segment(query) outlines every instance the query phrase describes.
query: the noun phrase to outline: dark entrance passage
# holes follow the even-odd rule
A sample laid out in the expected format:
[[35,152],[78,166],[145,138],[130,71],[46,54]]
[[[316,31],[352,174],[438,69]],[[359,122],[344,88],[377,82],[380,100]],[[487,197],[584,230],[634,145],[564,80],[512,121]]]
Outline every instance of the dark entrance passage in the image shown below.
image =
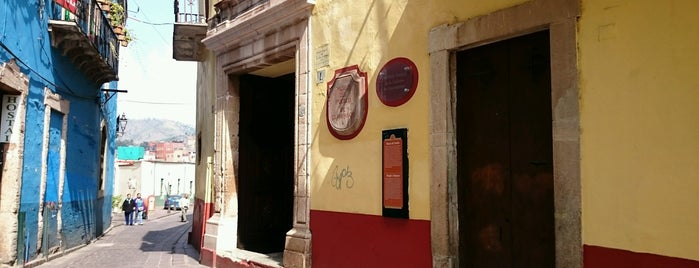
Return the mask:
[[293,73],[275,78],[270,78],[251,75],[244,75],[240,77],[239,163],[238,176],[238,248],[263,253],[283,252],[287,232],[292,228],[293,214],[294,172],[293,168],[294,156],[294,115],[295,77]]
[[463,51],[457,54],[457,147],[458,177],[459,243],[459,267],[555,267],[555,252],[553,192],[552,131],[549,32],[544,31]]

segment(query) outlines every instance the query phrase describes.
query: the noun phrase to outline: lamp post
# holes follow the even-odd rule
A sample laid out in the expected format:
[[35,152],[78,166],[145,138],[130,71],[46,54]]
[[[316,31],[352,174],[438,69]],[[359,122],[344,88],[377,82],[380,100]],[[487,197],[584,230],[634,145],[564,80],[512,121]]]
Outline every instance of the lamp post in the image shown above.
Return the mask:
[[127,124],[127,120],[125,116],[125,113],[122,113],[122,115],[117,117],[117,127],[116,132],[118,136],[123,136]]

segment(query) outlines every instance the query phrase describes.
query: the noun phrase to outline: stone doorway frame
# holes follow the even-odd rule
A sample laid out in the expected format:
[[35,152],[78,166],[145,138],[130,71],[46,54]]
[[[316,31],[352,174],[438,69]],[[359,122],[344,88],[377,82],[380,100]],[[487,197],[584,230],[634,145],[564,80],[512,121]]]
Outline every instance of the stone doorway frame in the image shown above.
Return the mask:
[[[222,218],[219,228],[237,236],[237,187],[236,182],[238,159],[239,106],[240,102],[238,76],[290,60],[294,60],[296,77],[295,86],[295,98],[294,176],[295,180],[294,185],[293,228],[287,232],[283,260],[283,267],[311,267],[311,234],[309,225],[310,209],[309,189],[310,141],[310,124],[311,112],[309,108],[311,84],[310,69],[310,17],[314,1],[304,0],[285,0],[283,1],[271,1],[255,7],[238,17],[219,25],[209,32],[209,36],[202,41],[213,53],[215,65],[214,70],[215,74],[214,141],[215,153],[214,157],[215,183],[219,185],[214,202],[215,210],[221,212]],[[236,256],[237,246],[234,242],[224,245],[219,242],[216,251],[233,251]]]
[[550,33],[552,116],[554,172],[554,206],[556,267],[582,267],[582,251],[579,118],[576,26],[580,11],[579,3],[575,0],[533,0],[528,2],[454,24],[437,26],[429,32],[429,48],[431,76],[430,86],[431,148],[431,180],[430,193],[432,254],[434,267],[459,267],[459,246],[457,186],[456,125],[456,92],[455,77],[456,69],[455,52],[547,29]]
[[0,241],[5,241],[0,244],[0,265],[7,264],[5,265],[20,264],[24,262],[18,258],[18,241],[19,223],[18,216],[20,205],[20,200],[22,180],[26,110],[27,95],[29,91],[29,77],[21,71],[16,59],[12,59],[6,62],[0,62],[0,90],[5,94],[19,95],[16,118],[14,122],[18,131],[15,135],[12,136],[7,146],[6,156],[2,170],[2,180],[0,192],[0,218],[5,219],[0,222]]

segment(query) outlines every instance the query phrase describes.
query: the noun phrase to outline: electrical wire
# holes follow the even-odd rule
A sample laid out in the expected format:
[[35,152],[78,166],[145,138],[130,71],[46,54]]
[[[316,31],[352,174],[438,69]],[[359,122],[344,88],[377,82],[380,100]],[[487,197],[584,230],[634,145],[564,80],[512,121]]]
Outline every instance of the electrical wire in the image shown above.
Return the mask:
[[[161,39],[165,45],[169,46],[170,45],[163,36],[160,32],[155,26],[151,24],[151,26],[155,31]],[[139,4],[138,1],[134,1],[134,3],[137,7],[137,8],[141,13],[141,9]],[[143,16],[147,21],[151,21],[150,20],[144,10],[143,12]]]
[[191,105],[191,102],[154,102],[144,101],[126,100],[120,99],[119,102],[137,103],[141,104],[145,104],[164,105]]
[[[103,95],[99,94],[96,96],[91,96],[87,97],[76,94],[65,82],[60,75],[61,71],[60,73],[52,64],[51,68],[58,74],[56,78],[63,85],[61,86],[48,79],[25,62],[16,54],[0,40],[0,46],[8,53],[19,63],[25,67],[29,72],[34,74],[42,80],[45,87],[52,86],[55,90],[55,92],[71,96],[77,98],[88,100],[98,100],[101,104]],[[106,116],[108,113],[102,105],[100,105],[100,113]]]
[[[25,68],[45,82],[45,86],[51,85],[57,92],[63,92],[75,97],[92,100],[99,97],[97,96],[93,96],[87,97],[76,94],[70,87],[66,85],[64,81],[59,77],[57,77],[60,81],[63,86],[60,86],[52,81],[48,79],[25,62],[18,56],[8,47],[0,40],[0,46],[6,51],[14,58],[15,58],[17,62],[22,64]],[[57,71],[53,66],[52,67],[53,71]]]
[[173,24],[175,23],[156,23],[143,20],[137,19],[138,18],[129,17],[129,19],[134,21],[150,25],[159,26],[175,25]]

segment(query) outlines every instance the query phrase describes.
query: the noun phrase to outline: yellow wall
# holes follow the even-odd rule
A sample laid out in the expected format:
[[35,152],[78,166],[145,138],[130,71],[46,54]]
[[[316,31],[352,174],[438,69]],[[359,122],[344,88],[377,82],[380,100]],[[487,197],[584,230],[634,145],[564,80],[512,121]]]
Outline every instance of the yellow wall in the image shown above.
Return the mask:
[[[312,90],[313,112],[312,124],[311,209],[381,215],[382,196],[381,135],[383,130],[398,128],[408,128],[409,181],[410,219],[430,219],[429,205],[430,174],[429,157],[429,56],[426,52],[429,30],[438,25],[461,21],[522,2],[509,0],[489,1],[382,0],[332,1],[317,1],[312,18],[311,57],[315,59],[315,51],[324,45],[328,44],[329,66],[314,68],[314,71],[325,70],[327,79],[322,83],[315,84]],[[332,136],[327,128],[325,115],[327,84],[335,70],[355,64],[368,75],[368,118],[360,134],[353,139],[342,141]],[[385,63],[396,57],[408,57],[418,66],[419,83],[415,94],[410,101],[398,107],[389,107],[381,103],[376,94],[376,74]],[[332,183],[336,175],[341,175],[343,169],[349,170],[354,181],[352,188],[343,185],[341,189],[334,187]]]
[[585,244],[596,245],[699,260],[699,15],[699,1],[584,0],[579,27],[579,52],[581,107],[581,161],[583,204],[583,238]]
[[211,196],[207,196],[207,186],[206,182],[207,174],[207,158],[211,157],[213,160],[214,152],[214,115],[211,111],[211,107],[215,106],[215,80],[216,60],[212,52],[207,50],[206,53],[206,61],[198,63],[197,74],[197,108],[196,123],[197,135],[201,132],[201,141],[197,141],[200,151],[197,152],[199,161],[195,162],[196,166],[195,197],[206,202],[213,202]]

